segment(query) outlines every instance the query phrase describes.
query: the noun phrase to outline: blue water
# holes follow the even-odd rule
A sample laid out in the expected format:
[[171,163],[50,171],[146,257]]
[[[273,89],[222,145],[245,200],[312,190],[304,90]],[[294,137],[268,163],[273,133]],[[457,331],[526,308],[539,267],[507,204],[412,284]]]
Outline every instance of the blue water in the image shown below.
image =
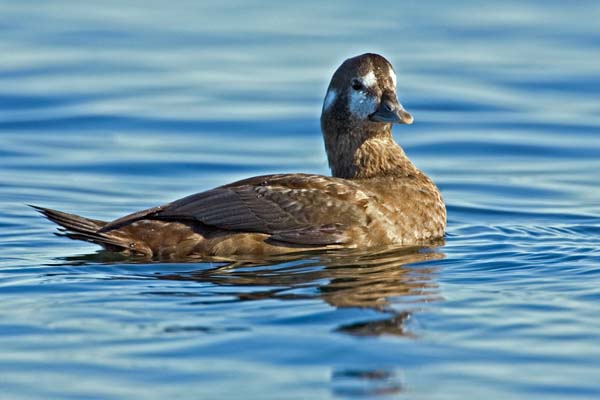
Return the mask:
[[[498,3],[398,1],[360,2],[167,2],[121,1],[2,1],[0,9],[0,398],[13,399],[326,399],[349,398],[460,399],[600,399],[600,39],[598,2],[512,1]],[[106,220],[251,175],[280,172],[328,173],[318,122],[321,104],[330,76],[342,59],[367,51],[379,52],[392,61],[398,74],[400,100],[415,117],[414,125],[397,127],[394,134],[413,161],[437,182],[449,207],[446,245],[428,251],[337,257],[329,255],[268,265],[178,264],[140,263],[98,252],[95,246],[52,236],[55,227],[23,204],[32,203]]]

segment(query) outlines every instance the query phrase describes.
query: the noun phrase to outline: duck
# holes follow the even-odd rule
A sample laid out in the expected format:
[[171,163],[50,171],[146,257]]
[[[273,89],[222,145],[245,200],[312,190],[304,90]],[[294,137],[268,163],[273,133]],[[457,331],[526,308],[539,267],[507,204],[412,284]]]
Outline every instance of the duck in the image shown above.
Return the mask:
[[264,257],[310,250],[366,249],[384,246],[422,246],[444,237],[446,224],[446,208],[440,192],[432,180],[415,166],[392,136],[392,125],[412,125],[413,118],[398,101],[396,92],[397,78],[391,63],[380,54],[366,53],[345,60],[332,75],[323,103],[320,122],[331,176],[301,173],[288,173],[257,176],[231,183],[185,197],[166,204],[135,212],[111,221],[102,221],[39,206],[31,206],[59,226],[60,234],[76,240],[83,240],[102,246],[105,250],[163,260],[177,260],[189,257],[206,258]]

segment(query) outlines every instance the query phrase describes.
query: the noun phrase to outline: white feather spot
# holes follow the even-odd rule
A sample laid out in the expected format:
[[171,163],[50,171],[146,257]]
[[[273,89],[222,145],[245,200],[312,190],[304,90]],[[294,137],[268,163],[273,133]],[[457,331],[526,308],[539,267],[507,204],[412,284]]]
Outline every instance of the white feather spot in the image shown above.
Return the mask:
[[363,84],[368,87],[372,87],[376,85],[377,81],[377,79],[373,71],[369,71],[366,75],[362,77]]
[[390,65],[389,71],[389,75],[392,81],[394,88],[396,88],[397,84],[397,79],[396,75],[391,66]]
[[375,98],[367,95],[364,91],[352,91],[349,97],[349,110],[356,118],[363,119],[367,119],[368,116],[376,111],[377,103]]
[[323,106],[323,110],[328,110],[334,103],[337,97],[337,92],[333,89],[329,89],[326,95]]

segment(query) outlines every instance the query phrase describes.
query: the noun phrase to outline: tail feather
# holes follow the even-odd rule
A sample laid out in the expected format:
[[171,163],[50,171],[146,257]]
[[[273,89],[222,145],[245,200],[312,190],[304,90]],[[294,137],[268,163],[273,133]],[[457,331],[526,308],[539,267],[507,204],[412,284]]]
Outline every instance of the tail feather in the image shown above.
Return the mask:
[[62,236],[63,235],[73,239],[82,240],[101,245],[109,250],[120,251],[129,249],[131,241],[116,232],[112,234],[97,232],[108,222],[86,218],[76,215],[33,205],[29,205],[47,218],[61,227]]

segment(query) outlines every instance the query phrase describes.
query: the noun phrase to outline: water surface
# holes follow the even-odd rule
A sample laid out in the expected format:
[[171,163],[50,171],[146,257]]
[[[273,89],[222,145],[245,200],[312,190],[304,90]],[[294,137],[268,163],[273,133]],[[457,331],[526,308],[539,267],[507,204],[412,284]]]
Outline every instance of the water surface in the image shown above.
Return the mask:
[[[600,167],[600,57],[599,4],[589,1],[568,6],[556,1],[507,2],[482,7],[480,2],[379,2],[373,7],[360,2],[328,3],[169,2],[109,1],[90,3],[21,1],[0,3],[0,297],[0,396],[12,399],[251,398],[264,399],[357,398],[463,399],[600,398],[600,187],[597,180]],[[267,265],[210,263],[150,264],[99,253],[93,245],[53,237],[53,226],[23,205],[29,202],[106,220],[251,175],[281,172],[328,173],[317,119],[330,75],[343,59],[367,51],[380,52],[393,62],[399,77],[399,99],[415,117],[415,124],[395,128],[395,135],[413,161],[439,184],[448,206],[448,233],[444,246],[416,251],[314,256]]]

